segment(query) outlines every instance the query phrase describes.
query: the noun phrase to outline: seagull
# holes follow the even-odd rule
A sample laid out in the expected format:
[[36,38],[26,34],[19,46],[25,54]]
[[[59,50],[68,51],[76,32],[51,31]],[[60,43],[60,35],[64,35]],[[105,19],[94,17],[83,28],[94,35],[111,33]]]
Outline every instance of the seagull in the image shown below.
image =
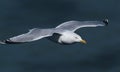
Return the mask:
[[104,19],[103,21],[76,21],[74,20],[65,22],[61,24],[54,28],[48,28],[44,29],[36,28],[30,29],[29,32],[16,36],[9,38],[5,40],[2,40],[1,39],[0,44],[17,44],[26,43],[38,40],[44,38],[46,38],[52,41],[60,44],[64,44],[69,45],[69,44],[80,43],[78,42],[85,44],[88,42],[81,37],[81,36],[74,32],[77,30],[77,29],[85,27],[94,27],[103,26],[107,26],[108,24],[108,19]]

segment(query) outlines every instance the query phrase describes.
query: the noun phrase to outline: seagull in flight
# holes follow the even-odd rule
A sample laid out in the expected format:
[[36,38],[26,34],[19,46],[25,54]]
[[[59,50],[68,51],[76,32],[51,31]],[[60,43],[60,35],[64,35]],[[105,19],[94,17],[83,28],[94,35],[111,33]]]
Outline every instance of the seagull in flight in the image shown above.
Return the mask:
[[103,21],[73,21],[75,20],[65,22],[61,24],[54,28],[48,28],[44,29],[36,28],[30,29],[29,32],[16,36],[9,38],[5,40],[1,40],[0,43],[1,44],[17,44],[26,43],[38,40],[43,38],[47,38],[52,41],[57,43],[64,44],[68,44],[66,45],[77,43],[79,42],[85,44],[88,42],[81,37],[81,36],[74,32],[77,30],[77,29],[85,27],[94,27],[103,26],[107,26],[108,24],[108,19],[104,19]]

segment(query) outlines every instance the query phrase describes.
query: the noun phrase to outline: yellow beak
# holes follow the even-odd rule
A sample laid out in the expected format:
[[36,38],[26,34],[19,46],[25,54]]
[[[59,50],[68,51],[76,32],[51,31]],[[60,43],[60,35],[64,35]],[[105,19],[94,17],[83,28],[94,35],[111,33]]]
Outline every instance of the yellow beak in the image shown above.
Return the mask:
[[88,43],[85,41],[87,40],[81,40],[80,42],[84,44]]

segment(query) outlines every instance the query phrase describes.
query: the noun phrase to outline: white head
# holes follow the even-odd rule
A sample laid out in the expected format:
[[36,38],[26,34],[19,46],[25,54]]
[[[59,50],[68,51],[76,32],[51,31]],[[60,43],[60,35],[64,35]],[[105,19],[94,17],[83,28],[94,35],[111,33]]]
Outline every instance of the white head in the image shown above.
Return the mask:
[[86,41],[81,38],[82,37],[77,34],[73,32],[66,32],[64,33],[63,33],[59,40],[60,43],[65,43],[69,44],[77,42],[80,42],[86,44]]
[[84,44],[88,43],[85,41],[87,40],[82,39],[81,36],[75,33],[72,37],[75,42],[80,42]]

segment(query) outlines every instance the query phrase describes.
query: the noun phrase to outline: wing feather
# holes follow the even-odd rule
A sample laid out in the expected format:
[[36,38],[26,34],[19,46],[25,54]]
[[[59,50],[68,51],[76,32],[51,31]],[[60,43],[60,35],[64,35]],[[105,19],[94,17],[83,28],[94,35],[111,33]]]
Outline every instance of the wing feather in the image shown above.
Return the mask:
[[102,26],[106,26],[108,23],[108,19],[106,19],[102,21],[68,21],[63,23],[56,27],[58,29],[64,29],[69,30],[74,32],[75,31],[80,28],[87,27],[93,27]]
[[8,39],[0,42],[1,44],[10,43],[8,44],[14,43],[14,44],[18,43],[29,42],[41,39],[42,38],[50,36],[53,34],[53,29],[43,29],[36,28],[29,30],[29,32],[24,34],[19,35]]

